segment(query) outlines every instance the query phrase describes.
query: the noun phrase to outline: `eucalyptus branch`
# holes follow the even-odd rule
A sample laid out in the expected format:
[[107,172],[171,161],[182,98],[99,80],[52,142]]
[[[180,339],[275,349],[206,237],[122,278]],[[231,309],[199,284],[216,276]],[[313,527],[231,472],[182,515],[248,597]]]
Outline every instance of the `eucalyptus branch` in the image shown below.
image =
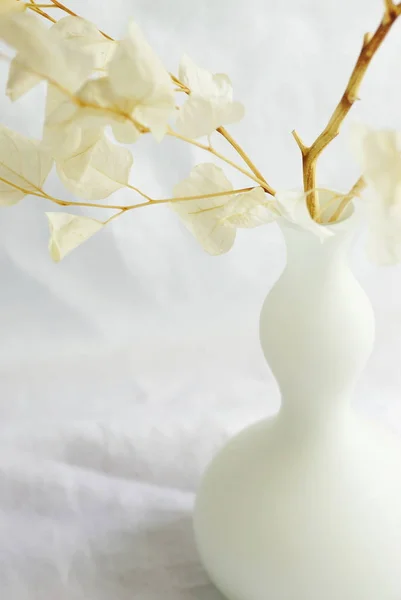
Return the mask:
[[351,75],[345,91],[325,128],[310,147],[305,145],[295,132],[294,136],[302,153],[303,165],[304,191],[310,192],[308,199],[308,206],[313,219],[319,219],[319,208],[317,195],[314,191],[316,187],[316,167],[319,156],[328,145],[339,133],[342,123],[358,97],[358,92],[364,76],[374,56],[389,32],[391,28],[401,13],[401,4],[395,4],[390,0],[385,0],[385,12],[379,25],[374,33],[365,35],[361,51]]

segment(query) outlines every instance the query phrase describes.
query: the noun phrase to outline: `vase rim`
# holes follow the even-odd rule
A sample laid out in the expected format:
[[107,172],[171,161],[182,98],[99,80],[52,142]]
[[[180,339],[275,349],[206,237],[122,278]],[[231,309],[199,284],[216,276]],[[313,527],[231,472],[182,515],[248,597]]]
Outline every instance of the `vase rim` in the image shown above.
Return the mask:
[[[350,234],[355,230],[361,219],[360,208],[352,201],[351,201],[344,212],[340,220],[332,223],[327,222],[321,223],[316,223],[316,225],[326,231],[328,231],[334,235],[327,236],[327,240],[339,234]],[[278,220],[280,227],[285,227],[300,232],[316,236],[316,232],[311,231],[307,228],[300,225],[283,215]]]

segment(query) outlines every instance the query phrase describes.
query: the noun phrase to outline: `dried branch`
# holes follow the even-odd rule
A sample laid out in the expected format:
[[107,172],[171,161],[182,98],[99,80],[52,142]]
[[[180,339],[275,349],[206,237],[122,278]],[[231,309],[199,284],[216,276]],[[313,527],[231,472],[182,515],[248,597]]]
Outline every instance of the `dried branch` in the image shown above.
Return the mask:
[[[266,182],[266,180],[242,148],[232,137],[225,128],[221,127],[216,130],[229,142],[229,143],[241,157],[255,176],[253,179],[257,182],[262,182],[262,187],[270,194],[274,196],[276,191]],[[180,91],[190,94],[191,90],[174,75],[170,73],[170,77],[174,83],[178,87]],[[57,0],[51,0],[52,4],[57,8],[73,16],[79,17],[81,16],[77,14]],[[37,9],[32,7],[33,10],[45,18],[53,22],[57,22],[45,12],[38,8]],[[107,39],[114,41],[114,39],[104,32],[99,30],[102,35]],[[33,3],[35,0],[29,0]],[[248,172],[242,171],[246,174]]]
[[[316,219],[319,214],[318,198],[314,191],[316,187],[316,167],[319,156],[328,145],[339,133],[342,123],[358,97],[358,92],[364,76],[374,56],[393,25],[401,13],[401,4],[395,4],[390,0],[385,0],[385,13],[376,31],[372,34],[365,34],[362,48],[344,93],[340,100],[327,125],[311,146],[301,146],[303,161],[304,190],[310,193],[308,199],[308,206],[312,217]],[[299,146],[299,139],[296,138]]]
[[340,204],[329,220],[330,223],[334,223],[338,221],[345,210],[353,198],[360,196],[363,191],[367,186],[367,184],[363,177],[360,177],[351,189],[349,193],[344,196]]
[[266,191],[273,196],[276,194],[275,190],[269,185],[264,177],[254,164],[249,157],[242,148],[232,137],[224,127],[219,127],[216,131],[225,138],[241,157],[250,169],[258,179],[264,183],[266,187],[264,187],[265,191]]
[[34,0],[30,0],[30,3],[25,5],[27,9],[29,9],[38,14],[49,21],[54,24],[58,21],[55,19],[40,8],[37,6]]
[[168,130],[168,135],[175,138],[206,151],[212,154],[232,167],[245,175],[254,181],[268,193],[274,195],[274,190],[268,185],[264,179],[265,178],[261,179],[252,173],[229,159],[217,151],[209,145],[202,144],[202,143],[190,138],[183,136],[172,130]]
[[[128,184],[126,187],[133,190],[146,199],[144,203],[128,205],[113,205],[90,202],[74,201],[70,201],[57,198],[49,194],[40,188],[27,181],[29,187],[25,188],[0,176],[0,182],[23,193],[27,196],[33,196],[47,200],[60,206],[85,207],[106,209],[113,210],[117,210],[122,213],[146,206],[179,202],[194,201],[221,197],[225,197],[245,193],[254,190],[256,187],[250,187],[199,195],[180,197],[175,197],[160,199],[153,199],[137,188]],[[32,187],[36,187],[36,191],[32,191]]]

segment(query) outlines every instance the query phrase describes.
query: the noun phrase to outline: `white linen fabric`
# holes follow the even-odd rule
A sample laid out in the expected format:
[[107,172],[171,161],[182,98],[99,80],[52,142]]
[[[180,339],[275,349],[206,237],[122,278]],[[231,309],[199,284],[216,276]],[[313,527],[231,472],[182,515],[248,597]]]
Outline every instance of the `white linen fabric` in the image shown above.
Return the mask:
[[[233,432],[279,409],[279,393],[258,346],[258,315],[262,302],[284,265],[285,251],[276,224],[239,234],[234,250],[220,258],[206,256],[166,206],[131,212],[55,266],[48,257],[45,202],[31,198],[0,212],[0,598],[7,600],[219,600],[198,561],[192,536],[191,515],[195,491],[206,462]],[[115,37],[122,35],[129,15],[136,19],[173,72],[183,51],[207,69],[230,73],[237,99],[246,103],[246,120],[230,128],[275,187],[297,188],[301,179],[299,152],[289,132],[295,127],[307,143],[323,127],[343,89],[365,33],[378,23],[382,0],[218,0],[87,0],[68,3]],[[401,344],[401,268],[377,268],[366,261],[361,237],[352,252],[353,269],[371,298],[377,314],[377,346],[357,390],[356,404],[401,433],[400,372]],[[361,91],[362,102],[353,110],[353,117],[375,126],[401,127],[399,62],[401,37],[398,25],[372,66]],[[188,175],[191,165],[211,158],[172,139],[159,145],[148,138],[135,145],[132,182],[158,197],[170,196],[173,185]],[[320,163],[320,184],[348,190],[360,174],[347,149],[347,126]],[[1,121],[23,133],[40,135],[43,94],[41,86],[15,104],[0,96]],[[69,197],[53,179],[51,190]],[[4,64],[0,72],[1,86],[6,80]],[[127,192],[121,191],[113,198],[125,200]],[[233,174],[233,183],[244,182]]]

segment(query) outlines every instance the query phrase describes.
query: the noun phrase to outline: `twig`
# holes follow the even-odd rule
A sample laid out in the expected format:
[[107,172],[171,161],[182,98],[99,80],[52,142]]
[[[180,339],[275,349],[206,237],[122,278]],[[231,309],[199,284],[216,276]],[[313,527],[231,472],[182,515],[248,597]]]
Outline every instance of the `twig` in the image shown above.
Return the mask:
[[[82,17],[57,0],[51,0],[54,6],[54,7],[58,8],[71,16],[82,18]],[[102,36],[111,41],[115,40],[107,34],[101,30],[99,30]]]
[[343,199],[338,207],[334,213],[329,220],[329,223],[334,223],[338,221],[346,208],[353,198],[358,197],[367,186],[367,184],[363,177],[361,176],[351,189],[349,193],[343,197]]
[[128,184],[126,187],[135,191],[148,200],[139,204],[125,205],[113,205],[88,202],[62,200],[46,193],[43,189],[35,186],[25,179],[26,183],[30,186],[34,187],[36,191],[19,185],[0,176],[0,181],[10,187],[23,193],[28,196],[30,195],[48,200],[60,206],[70,206],[100,208],[115,210],[119,210],[122,212],[133,210],[140,207],[154,205],[170,203],[202,200],[207,199],[235,195],[248,192],[256,188],[250,187],[205,194],[191,196],[164,198],[166,199],[153,199],[134,186]]
[[378,27],[374,33],[365,35],[362,48],[344,93],[325,128],[311,146],[300,145],[299,135],[296,139],[302,151],[303,165],[304,191],[310,192],[307,203],[313,219],[319,215],[318,197],[314,191],[316,187],[316,167],[319,156],[327,146],[339,133],[341,125],[353,105],[358,98],[358,92],[364,76],[374,56],[396,20],[401,13],[401,4],[395,4],[390,0],[385,0],[386,8],[384,15]]
[[26,8],[31,10],[54,24],[58,21],[52,17],[38,7],[36,5],[33,0],[30,4],[25,4]]
[[245,175],[254,181],[268,193],[270,194],[274,191],[264,180],[260,179],[253,174],[242,167],[236,163],[232,161],[220,153],[210,146],[201,143],[193,139],[183,136],[172,130],[167,131],[168,136],[174,137],[185,142],[208,152],[226,163],[232,167]]
[[273,188],[269,185],[264,177],[254,164],[249,157],[238,143],[234,139],[228,132],[224,127],[219,127],[216,131],[225,138],[241,157],[250,169],[259,180],[265,183],[267,187],[265,188],[270,194],[274,196],[276,192]]
[[78,15],[70,9],[59,2],[57,1],[59,0],[51,0],[53,5],[71,16],[73,16],[77,17]]

